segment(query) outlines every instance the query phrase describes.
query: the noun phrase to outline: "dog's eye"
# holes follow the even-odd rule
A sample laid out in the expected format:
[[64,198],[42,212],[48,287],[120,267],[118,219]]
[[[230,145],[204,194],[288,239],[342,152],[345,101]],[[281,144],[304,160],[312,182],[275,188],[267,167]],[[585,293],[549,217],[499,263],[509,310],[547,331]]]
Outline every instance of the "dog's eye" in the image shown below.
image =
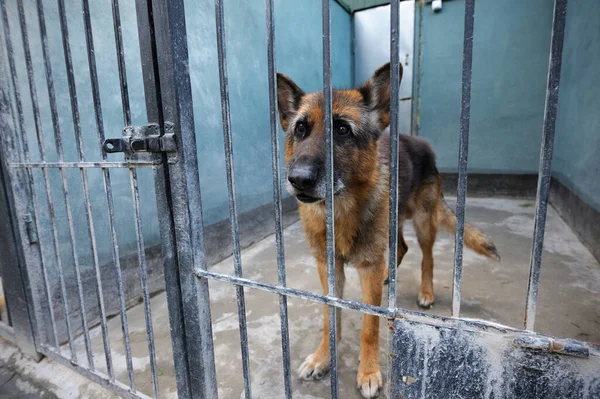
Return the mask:
[[336,134],[339,136],[345,136],[349,134],[350,132],[350,128],[348,125],[344,124],[340,124],[340,125],[336,127]]
[[296,125],[295,130],[296,134],[302,137],[306,134],[307,130],[306,124],[303,122],[298,122]]

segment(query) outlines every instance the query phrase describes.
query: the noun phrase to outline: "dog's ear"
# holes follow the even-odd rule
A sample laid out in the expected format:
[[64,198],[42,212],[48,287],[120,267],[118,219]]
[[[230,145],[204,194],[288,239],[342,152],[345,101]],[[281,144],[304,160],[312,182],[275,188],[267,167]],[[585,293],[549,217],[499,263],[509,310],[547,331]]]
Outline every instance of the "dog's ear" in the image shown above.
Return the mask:
[[[377,69],[377,70],[367,82],[358,89],[362,95],[365,103],[370,110],[379,112],[379,116],[380,126],[382,130],[386,128],[390,122],[391,81],[391,68],[389,62]],[[398,64],[400,80],[402,79],[403,69],[401,64]]]
[[288,127],[290,118],[297,112],[304,92],[288,77],[281,73],[277,73],[277,86],[278,108],[281,126],[286,132]]

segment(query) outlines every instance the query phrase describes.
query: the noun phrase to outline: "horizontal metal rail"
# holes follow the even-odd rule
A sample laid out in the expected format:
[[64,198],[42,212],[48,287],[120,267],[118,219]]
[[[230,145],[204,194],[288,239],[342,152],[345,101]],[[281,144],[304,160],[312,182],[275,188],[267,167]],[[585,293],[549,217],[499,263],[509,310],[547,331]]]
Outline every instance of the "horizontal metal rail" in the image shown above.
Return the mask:
[[150,168],[161,164],[159,162],[144,162],[140,161],[120,162],[112,162],[108,161],[102,162],[91,162],[24,162],[8,163],[9,167],[14,168],[92,168],[99,168],[103,169],[112,168]]
[[400,308],[390,308],[372,305],[312,292],[253,280],[209,271],[198,268],[194,272],[198,278],[204,278],[260,290],[272,293],[306,300],[342,309],[354,310],[362,313],[392,319],[399,318],[430,325],[460,329],[494,331],[504,333],[512,332],[521,333],[525,331],[484,320],[448,317]]

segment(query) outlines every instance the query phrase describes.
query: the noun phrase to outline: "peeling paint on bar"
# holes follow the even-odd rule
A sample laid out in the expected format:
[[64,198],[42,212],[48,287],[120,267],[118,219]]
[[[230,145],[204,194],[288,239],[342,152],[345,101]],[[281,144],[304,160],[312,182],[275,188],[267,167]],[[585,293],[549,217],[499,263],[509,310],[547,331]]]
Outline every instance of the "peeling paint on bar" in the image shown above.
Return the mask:
[[518,346],[547,353],[553,353],[566,355],[584,358],[588,358],[590,354],[589,348],[582,344],[572,339],[555,339],[547,337],[524,335],[516,337],[514,342]]

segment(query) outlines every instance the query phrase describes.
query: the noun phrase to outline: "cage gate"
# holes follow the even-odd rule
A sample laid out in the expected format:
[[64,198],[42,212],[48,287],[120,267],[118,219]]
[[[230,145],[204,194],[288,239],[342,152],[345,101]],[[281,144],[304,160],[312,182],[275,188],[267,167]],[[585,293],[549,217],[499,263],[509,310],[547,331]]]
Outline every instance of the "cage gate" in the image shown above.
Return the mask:
[[[153,172],[177,391],[179,398],[218,398],[208,279],[234,284],[236,291],[245,398],[252,398],[251,375],[244,289],[259,289],[279,296],[284,388],[278,397],[293,398],[287,302],[288,296],[328,305],[331,357],[331,398],[338,398],[336,309],[345,308],[387,319],[389,325],[386,395],[391,398],[600,398],[600,359],[599,347],[571,339],[558,339],[534,333],[534,326],[551,168],[567,0],[555,0],[534,231],[524,329],[518,330],[484,321],[461,318],[460,314],[475,1],[465,0],[457,211],[451,317],[443,317],[396,307],[396,270],[398,231],[398,146],[399,72],[392,67],[391,124],[390,224],[388,307],[380,307],[336,297],[335,279],[331,55],[331,21],[329,0],[322,1],[323,55],[323,78],[325,117],[328,293],[320,294],[287,287],[283,240],[283,225],[275,56],[274,0],[265,0],[274,212],[278,275],[277,285],[256,281],[243,276],[234,172],[227,64],[224,0],[215,0],[215,8],[221,106],[234,265],[234,276],[209,271],[205,249],[196,140],[203,137],[195,129],[183,0],[139,0],[135,3],[148,124],[134,127],[132,121],[118,0],[112,1],[124,129],[119,138],[104,129],[89,2],[82,0],[87,54],[97,133],[96,161],[86,161],[64,0],[57,0],[77,156],[77,161],[65,161],[57,108],[42,0],[36,0],[38,21],[57,160],[49,160],[42,131],[39,108],[23,0],[17,0],[23,50],[34,117],[39,161],[33,161],[24,120],[23,97],[15,78],[21,73],[14,61],[15,33],[10,30],[6,1],[2,0],[2,16],[8,69],[1,72],[12,77],[12,92],[6,87],[0,88],[2,158],[6,163],[11,201],[18,224],[15,228],[29,290],[24,294],[34,336],[25,346],[66,365],[126,398],[148,397],[136,388],[117,235],[116,204],[111,183],[111,171],[128,170],[151,374],[153,397],[159,393],[146,254],[141,222],[138,170],[150,168]],[[101,173],[107,209],[128,381],[116,380],[109,339],[94,222],[91,206],[88,174],[95,170]],[[83,192],[85,216],[101,324],[106,372],[99,371],[93,360],[78,250],[67,174],[78,170]],[[63,271],[51,177],[56,171],[60,177],[75,275]],[[391,0],[391,65],[400,63],[399,46],[400,0]],[[77,327],[72,324],[69,296],[74,296],[82,326],[85,357],[78,356],[75,346]],[[59,285],[58,302],[52,296],[48,262],[56,263]],[[65,332],[58,326],[60,312],[64,312]],[[51,228],[41,226],[46,212]],[[48,209],[39,209],[40,198],[44,199]],[[122,161],[108,157],[123,152]],[[73,293],[70,289],[68,278],[75,281]]]

